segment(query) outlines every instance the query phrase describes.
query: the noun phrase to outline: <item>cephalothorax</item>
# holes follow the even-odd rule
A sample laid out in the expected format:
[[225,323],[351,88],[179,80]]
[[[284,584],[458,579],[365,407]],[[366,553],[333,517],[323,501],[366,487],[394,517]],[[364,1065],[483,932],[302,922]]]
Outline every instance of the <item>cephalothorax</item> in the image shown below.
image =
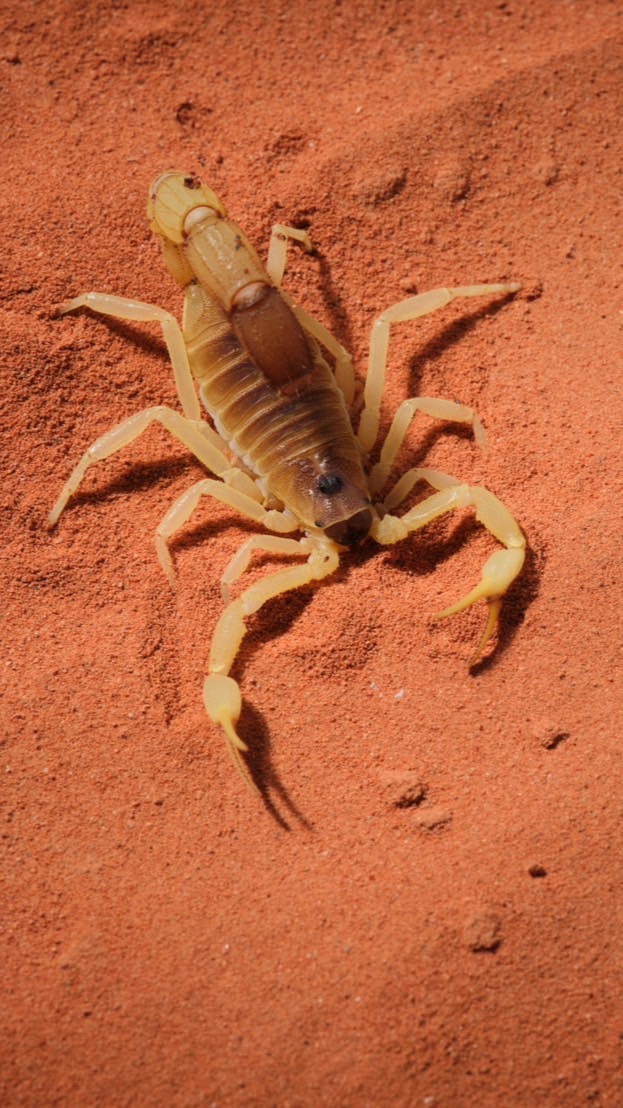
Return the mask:
[[[281,289],[289,239],[311,250],[307,232],[279,225],[273,228],[266,268],[240,229],[230,220],[220,199],[196,178],[172,170],[157,178],[149,193],[148,218],[161,243],[166,265],[185,293],[182,329],[170,312],[142,302],[90,291],[64,305],[64,313],[85,306],[104,314],[131,321],[157,321],[161,324],[173,368],[182,413],[165,406],[150,407],[125,420],[90,446],[68,479],[49,517],[54,526],[91,465],[121,450],[156,420],[185,445],[213,476],[197,482],[175,502],[156,531],[156,546],[160,562],[172,585],[175,578],[167,541],[186,523],[203,495],[215,498],[275,534],[257,534],[245,542],[226,568],[222,581],[225,606],[214,632],[203,698],[209,717],[222,727],[231,758],[246,783],[254,785],[241,753],[249,748],[235,730],[241,709],[240,686],[229,674],[246,629],[246,619],[272,597],[328,576],[338,567],[340,552],[370,536],[381,544],[393,544],[455,507],[474,507],[478,519],[503,546],[484,563],[481,583],[439,616],[449,616],[484,598],[488,604],[488,618],[474,658],[479,657],[495,627],[503,596],[523,566],[526,540],[512,515],[492,493],[431,468],[410,468],[383,496],[393,465],[415,413],[471,425],[482,445],[485,433],[475,412],[461,403],[422,397],[406,400],[398,407],[376,464],[369,468],[366,461],[377,440],[391,323],[420,318],[459,297],[514,293],[520,286],[514,283],[439,289],[403,300],[381,313],[373,327],[363,405],[356,433],[350,419],[356,386],[350,356],[319,322],[293,303]],[[305,563],[279,569],[230,600],[230,586],[248,567],[254,549],[305,558]],[[420,480],[436,491],[400,517],[392,514]],[[212,422],[202,418],[200,400]],[[329,367],[321,348],[329,353],[333,366]],[[302,538],[283,537],[298,530]]]

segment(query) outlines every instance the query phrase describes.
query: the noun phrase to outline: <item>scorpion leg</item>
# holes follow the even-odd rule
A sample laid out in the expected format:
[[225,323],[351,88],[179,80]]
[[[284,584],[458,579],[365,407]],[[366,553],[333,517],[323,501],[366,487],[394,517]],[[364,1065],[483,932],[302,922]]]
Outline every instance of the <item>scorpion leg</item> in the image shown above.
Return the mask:
[[114,454],[136,439],[154,422],[158,422],[177,439],[186,446],[205,467],[218,476],[225,478],[235,469],[221,450],[204,434],[205,422],[190,420],[174,410],[165,406],[156,406],[142,411],[122,422],[102,436],[88,448],[67,481],[49,516],[50,527],[55,525],[70,498],[76,491],[91,465]]
[[355,393],[355,379],[352,356],[334,337],[326,328],[309,313],[295,304],[291,304],[294,312],[302,326],[313,338],[328,350],[335,360],[335,375],[337,383],[343,394],[347,409],[353,404]]
[[364,405],[358,431],[359,440],[366,451],[370,451],[376,441],[380,419],[380,408],[384,389],[390,330],[391,323],[410,321],[436,311],[458,298],[516,292],[522,286],[516,282],[505,284],[476,285],[454,288],[445,288],[434,290],[408,298],[389,307],[378,317],[373,325],[370,343],[367,378],[364,393]]
[[[175,573],[169,549],[168,542],[191,516],[202,497],[209,496],[230,507],[240,514],[269,529],[284,533],[298,529],[301,525],[288,511],[267,510],[253,497],[233,486],[214,479],[206,478],[194,484],[182,494],[169,510],[157,528],[156,537],[156,547],[159,561],[173,589],[176,583]],[[292,553],[289,549],[284,552]]]
[[231,599],[230,592],[230,585],[244,574],[250,563],[251,557],[254,550],[260,550],[279,555],[303,555],[309,552],[309,545],[305,545],[308,540],[302,539],[298,540],[268,535],[254,535],[244,543],[229,561],[221,578],[221,590],[224,603],[229,604]]
[[[355,381],[352,357],[327,329],[309,313],[294,303],[282,290],[282,294],[293,311],[302,327],[318,342],[328,350],[335,360],[335,373],[337,382],[344,396],[348,408],[354,401]],[[311,252],[313,248],[309,235],[305,231],[278,224],[272,228],[266,269],[276,287],[281,288],[286,262],[288,242],[293,240],[302,244],[306,251]]]
[[391,512],[403,502],[415,486],[418,481],[425,481],[432,487],[439,491],[448,488],[465,484],[460,479],[438,470],[426,467],[416,467],[406,471],[396,483],[382,502],[381,506],[383,510],[382,515]]
[[[412,532],[425,526],[434,519],[458,507],[475,507],[477,519],[506,549],[494,552],[483,566],[481,582],[459,601],[436,614],[435,618],[444,618],[464,610],[480,599],[487,599],[488,615],[484,630],[470,664],[477,662],[494,631],[504,595],[522,568],[525,557],[525,538],[513,516],[497,497],[484,488],[460,483],[454,478],[435,470],[412,470],[400,480],[425,478],[438,491],[411,509],[402,517],[387,515],[373,524],[371,534],[382,545],[398,542]],[[388,500],[393,501],[394,489]]]
[[417,397],[404,401],[397,410],[382,448],[379,461],[370,472],[370,489],[373,494],[381,490],[387,480],[414,416],[419,411],[436,419],[460,423],[470,424],[473,428],[477,443],[484,449],[486,442],[485,431],[478,415],[473,409],[465,405],[444,399]]
[[61,307],[58,311],[63,314],[76,310],[81,307],[87,307],[97,313],[132,322],[160,322],[174,373],[174,378],[179,399],[185,415],[188,419],[200,421],[201,417],[201,410],[190,368],[183,336],[178,322],[172,314],[162,308],[140,301],[92,291],[82,294]]
[[286,262],[287,250],[289,241],[295,241],[301,244],[307,252],[311,252],[313,248],[310,238],[306,231],[279,224],[275,224],[272,229],[266,266],[266,271],[277,288],[281,288]]
[[[241,710],[241,696],[239,684],[228,675],[246,631],[246,619],[269,600],[286,592],[325,578],[337,569],[339,562],[338,550],[332,542],[314,543],[305,565],[285,568],[252,585],[226,607],[216,626],[211,647],[209,673],[204,684],[204,703],[211,720],[223,729],[228,752],[239,774],[251,789],[256,787],[241,756],[248,748],[235,729]],[[298,544],[303,555],[309,550],[309,540],[303,539]]]

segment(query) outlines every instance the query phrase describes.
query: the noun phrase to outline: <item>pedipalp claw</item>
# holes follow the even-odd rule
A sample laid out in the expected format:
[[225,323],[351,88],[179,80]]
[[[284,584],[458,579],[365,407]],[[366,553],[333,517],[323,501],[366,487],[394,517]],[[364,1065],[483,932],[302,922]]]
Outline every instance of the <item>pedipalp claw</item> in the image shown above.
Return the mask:
[[477,662],[493,633],[501,608],[503,597],[510,585],[522,568],[525,558],[525,546],[495,551],[483,566],[481,582],[460,600],[432,617],[438,619],[446,618],[465,610],[480,599],[486,599],[488,603],[488,615],[484,630],[475,652],[470,660],[470,666]]

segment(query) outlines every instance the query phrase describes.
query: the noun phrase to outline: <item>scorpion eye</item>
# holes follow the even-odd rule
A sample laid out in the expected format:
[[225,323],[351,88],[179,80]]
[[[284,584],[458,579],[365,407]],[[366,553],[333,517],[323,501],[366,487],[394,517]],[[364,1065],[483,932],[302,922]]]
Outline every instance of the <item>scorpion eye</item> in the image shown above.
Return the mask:
[[343,487],[343,480],[339,475],[333,474],[319,476],[317,484],[319,490],[322,494],[329,495],[333,495],[341,491]]

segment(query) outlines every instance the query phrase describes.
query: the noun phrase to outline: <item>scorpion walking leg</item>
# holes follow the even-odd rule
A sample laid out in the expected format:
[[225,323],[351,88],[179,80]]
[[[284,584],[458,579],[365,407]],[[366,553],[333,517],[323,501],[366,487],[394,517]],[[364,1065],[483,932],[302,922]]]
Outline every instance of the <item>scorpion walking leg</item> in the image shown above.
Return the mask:
[[224,603],[229,604],[231,599],[230,590],[231,584],[244,574],[250,563],[253,551],[260,550],[279,555],[303,555],[310,552],[309,540],[303,539],[297,540],[268,535],[254,535],[244,543],[229,561],[221,578],[221,590]]
[[281,288],[286,262],[287,250],[289,241],[295,241],[301,244],[307,252],[311,252],[313,248],[310,238],[306,231],[280,224],[275,224],[272,229],[266,266],[266,271],[277,288]]
[[309,313],[297,305],[292,304],[293,311],[304,329],[318,342],[328,350],[335,360],[335,375],[337,383],[343,394],[347,409],[353,404],[355,392],[355,379],[352,356],[334,337],[326,328]]
[[432,487],[439,491],[465,484],[461,480],[444,472],[427,467],[416,467],[408,470],[403,474],[383,500],[381,506],[383,510],[381,514],[385,515],[389,512],[393,512],[406,498],[419,481],[425,481]]
[[[183,493],[170,509],[157,528],[156,537],[156,547],[159,560],[172,588],[175,588],[176,581],[174,568],[168,546],[169,541],[191,516],[202,497],[209,496],[230,507],[240,514],[269,529],[284,533],[298,529],[301,525],[288,511],[267,510],[253,497],[235,487],[214,479],[206,478],[196,483]],[[293,552],[287,548],[286,553]],[[236,575],[230,580],[235,580]]]
[[517,292],[521,285],[516,283],[477,285],[433,290],[404,300],[389,307],[378,317],[373,326],[371,335],[367,377],[364,395],[364,406],[358,431],[359,440],[366,451],[370,451],[376,440],[380,418],[380,408],[384,389],[390,330],[391,323],[410,321],[431,313],[459,298]]
[[189,449],[206,468],[224,479],[238,472],[213,442],[204,434],[205,422],[189,420],[174,410],[165,406],[156,406],[137,413],[102,436],[89,447],[71,474],[49,516],[50,527],[55,525],[71,496],[75,493],[87,471],[95,462],[108,458],[136,439],[154,422],[158,422]]
[[201,410],[190,368],[183,336],[178,322],[172,314],[162,308],[140,301],[92,291],[83,294],[63,305],[59,310],[60,314],[65,314],[84,306],[98,313],[131,322],[159,322],[162,328],[163,334],[173,369],[177,393],[185,415],[189,420],[201,420]]
[[[238,683],[228,675],[246,631],[246,619],[269,600],[291,590],[299,588],[313,581],[319,581],[335,571],[339,563],[339,555],[334,543],[327,542],[314,545],[305,565],[285,568],[252,585],[226,607],[216,626],[211,647],[209,672],[204,685],[204,703],[211,720],[222,727],[228,751],[237,771],[250,788],[256,788],[240,754],[248,748],[235,729],[241,710],[241,695]],[[303,538],[298,545],[301,553],[307,553],[310,541]]]
[[[504,595],[522,568],[525,557],[525,538],[514,518],[502,502],[486,489],[460,483],[448,475],[431,469],[413,470],[403,478],[424,479],[439,491],[411,509],[402,517],[387,515],[374,523],[371,532],[374,538],[382,545],[398,542],[412,532],[425,526],[434,519],[458,507],[475,507],[477,520],[506,548],[493,553],[483,566],[481,582],[457,603],[436,614],[435,618],[444,618],[464,610],[481,598],[488,601],[488,616],[484,630],[470,664],[477,661],[494,631]],[[388,500],[393,500],[394,489]]]
[[[335,373],[337,382],[344,395],[346,405],[350,406],[354,400],[355,381],[352,357],[327,329],[309,313],[292,302],[289,296],[282,291],[284,297],[294,312],[299,322],[312,337],[329,351],[335,360]],[[272,228],[266,269],[271,279],[277,287],[281,288],[286,262],[288,242],[293,240],[302,244],[306,251],[311,252],[313,248],[310,238],[305,231],[278,224]]]
[[403,402],[397,410],[381,451],[379,461],[371,470],[369,482],[370,489],[373,494],[381,490],[385,484],[417,410],[436,419],[469,424],[473,427],[476,440],[483,450],[486,444],[486,437],[484,428],[477,413],[471,408],[462,404],[442,399],[422,397],[416,397]]

